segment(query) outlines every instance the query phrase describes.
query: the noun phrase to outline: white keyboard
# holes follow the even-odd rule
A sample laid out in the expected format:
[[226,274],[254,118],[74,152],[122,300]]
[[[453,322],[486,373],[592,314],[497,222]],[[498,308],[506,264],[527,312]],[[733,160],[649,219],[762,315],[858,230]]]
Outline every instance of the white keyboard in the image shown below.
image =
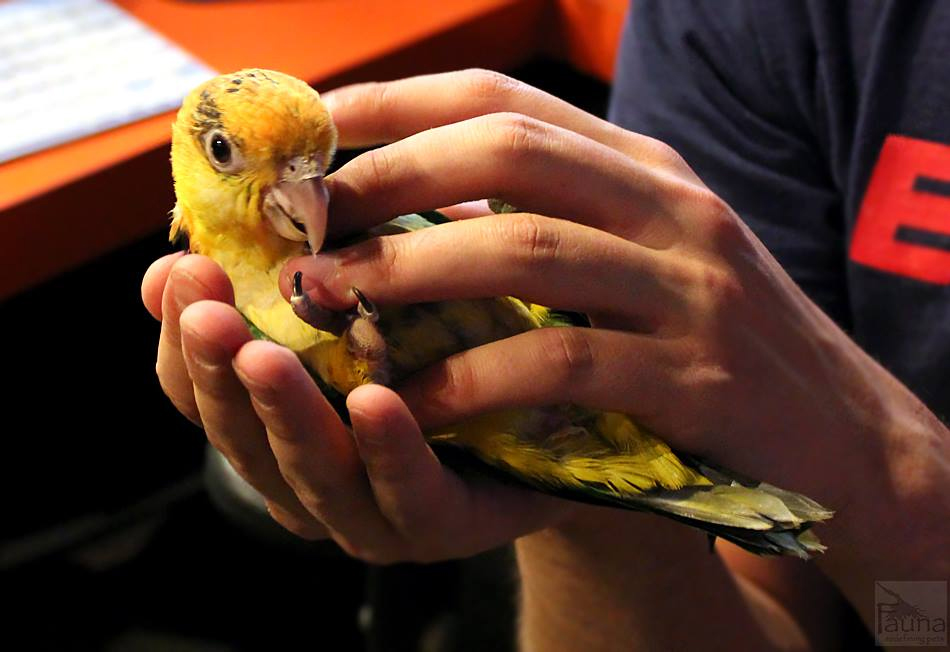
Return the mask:
[[8,0],[0,3],[0,162],[177,108],[188,91],[215,74],[211,69],[121,9],[104,0]]

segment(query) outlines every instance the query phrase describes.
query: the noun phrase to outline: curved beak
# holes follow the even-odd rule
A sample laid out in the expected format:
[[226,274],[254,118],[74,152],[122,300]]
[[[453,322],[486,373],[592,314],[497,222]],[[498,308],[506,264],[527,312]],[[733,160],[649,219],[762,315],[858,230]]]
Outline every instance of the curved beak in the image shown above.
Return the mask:
[[[304,179],[283,181],[270,188],[263,205],[264,213],[277,233],[286,239],[308,242],[312,253],[317,253],[324,243],[327,227],[328,195],[322,175]],[[296,225],[304,227],[302,233]]]

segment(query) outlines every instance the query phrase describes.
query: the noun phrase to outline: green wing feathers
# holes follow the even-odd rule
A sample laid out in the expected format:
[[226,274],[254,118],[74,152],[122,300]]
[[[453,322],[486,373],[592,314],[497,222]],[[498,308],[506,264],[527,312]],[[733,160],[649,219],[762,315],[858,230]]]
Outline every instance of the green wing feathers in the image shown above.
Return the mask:
[[430,435],[431,442],[464,447],[492,467],[502,469],[530,486],[566,498],[659,513],[725,539],[758,554],[784,554],[807,558],[825,550],[808,528],[832,516],[831,512],[804,496],[762,483],[751,485],[724,470],[705,467],[675,453],[666,444],[622,414],[593,412],[574,407],[560,407],[543,410],[514,410],[487,415]]

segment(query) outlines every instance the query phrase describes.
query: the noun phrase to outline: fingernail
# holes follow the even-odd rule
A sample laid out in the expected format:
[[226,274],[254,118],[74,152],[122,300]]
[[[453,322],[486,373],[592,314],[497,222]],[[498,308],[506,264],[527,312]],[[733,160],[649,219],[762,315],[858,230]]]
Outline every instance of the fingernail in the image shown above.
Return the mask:
[[193,275],[188,272],[180,270],[173,270],[173,278],[174,284],[173,295],[175,303],[179,310],[182,310],[189,305],[198,301],[202,300],[211,295],[211,291]]
[[343,301],[351,304],[351,299],[349,290],[350,284],[345,282],[340,258],[333,254],[318,254],[300,262],[298,265],[292,265],[290,269],[291,277],[296,270],[302,273],[301,285],[304,292],[309,293],[313,292],[312,296],[318,303],[322,303],[328,299],[333,299],[332,303]]
[[207,341],[200,334],[188,327],[183,327],[183,333],[187,333],[187,337],[191,345],[186,347],[186,363],[193,382],[197,388],[209,395],[216,396],[227,396],[230,383],[234,383],[230,378],[231,366],[223,363],[209,349],[215,345]]
[[339,276],[340,271],[339,258],[330,254],[322,254],[318,253],[311,258],[307,267],[303,271],[305,276],[309,276],[315,281],[325,285],[335,278]]
[[386,450],[388,441],[388,432],[385,423],[381,423],[375,416],[358,409],[348,408],[351,421],[354,425],[353,433],[358,449],[371,454]]

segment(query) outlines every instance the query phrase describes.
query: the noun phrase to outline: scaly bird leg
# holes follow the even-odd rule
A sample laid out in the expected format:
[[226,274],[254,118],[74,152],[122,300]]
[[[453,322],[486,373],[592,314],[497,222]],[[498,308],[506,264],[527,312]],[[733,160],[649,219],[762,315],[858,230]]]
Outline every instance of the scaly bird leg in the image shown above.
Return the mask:
[[356,295],[358,302],[357,308],[358,318],[354,319],[346,333],[348,347],[351,353],[356,357],[366,361],[371,368],[373,381],[379,384],[386,384],[389,379],[386,342],[377,325],[379,318],[379,313],[375,305],[357,288],[353,286],[352,291]]
[[294,312],[302,321],[319,330],[327,331],[339,336],[343,334],[349,322],[345,313],[330,311],[316,304],[302,289],[302,273],[298,271],[293,276],[293,287],[290,302]]

